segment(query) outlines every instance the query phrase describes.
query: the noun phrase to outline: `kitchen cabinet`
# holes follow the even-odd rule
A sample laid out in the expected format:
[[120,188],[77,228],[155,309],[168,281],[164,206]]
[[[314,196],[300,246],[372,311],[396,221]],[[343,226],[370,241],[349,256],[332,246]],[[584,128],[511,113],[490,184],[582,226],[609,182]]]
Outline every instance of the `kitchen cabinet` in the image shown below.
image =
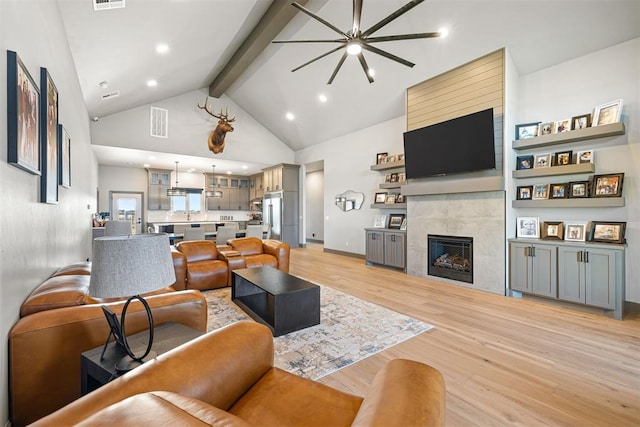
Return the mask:
[[148,169],[148,195],[147,206],[148,210],[171,210],[171,200],[167,195],[167,191],[170,187],[171,170],[166,170]]
[[263,183],[264,174],[260,173],[250,177],[249,192],[250,192],[249,197],[250,200],[253,200],[262,198],[264,194],[264,190]]
[[221,192],[221,197],[206,197],[206,209],[210,211],[225,210],[242,210],[246,211],[250,210],[250,200],[249,196],[250,178],[246,177],[223,174],[219,175],[205,173],[205,182],[208,190],[215,190]]
[[625,288],[625,244],[609,244],[586,242],[545,241],[539,240],[527,241],[523,239],[509,239],[510,277],[510,289],[528,294],[538,295],[578,304],[601,308],[617,319],[622,319],[624,314]]
[[365,230],[366,234],[366,260],[367,264],[378,264],[396,268],[406,269],[406,232],[400,230],[390,229],[370,228]]
[[281,164],[263,169],[263,183],[265,192],[282,191],[299,191],[299,165],[289,164]]

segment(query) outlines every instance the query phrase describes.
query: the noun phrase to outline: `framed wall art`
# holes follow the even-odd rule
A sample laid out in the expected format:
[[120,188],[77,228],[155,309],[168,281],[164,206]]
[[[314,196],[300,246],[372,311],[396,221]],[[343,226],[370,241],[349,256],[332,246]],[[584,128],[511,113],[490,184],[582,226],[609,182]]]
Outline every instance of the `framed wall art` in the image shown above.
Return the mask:
[[518,156],[516,160],[516,169],[519,170],[531,169],[534,165],[534,156],[532,155],[526,155],[524,156]]
[[544,200],[549,198],[549,184],[534,184],[533,187],[532,200]]
[[389,217],[389,223],[388,228],[391,229],[400,229],[402,225],[402,223],[405,218],[405,214],[390,214]]
[[572,117],[571,122],[571,130],[582,129],[586,128],[591,126],[591,114],[585,114],[581,115]]
[[535,217],[516,217],[516,224],[517,225],[516,232],[516,238],[539,238],[539,218]]
[[554,165],[557,166],[561,166],[568,165],[572,163],[572,150],[567,150],[569,151],[566,151],[554,153]]
[[562,183],[560,184],[550,184],[549,197],[551,199],[561,199],[569,197],[568,196],[567,185],[566,183]]
[[59,178],[58,169],[58,91],[53,81],[46,68],[41,68],[40,77],[40,84],[41,88],[40,97],[41,112],[40,121],[42,125],[41,134],[41,155],[40,202],[54,204],[58,202],[58,182]]
[[589,185],[590,185],[589,181],[579,181],[575,182],[570,182],[568,185],[568,198],[585,198],[589,197]]
[[591,227],[589,241],[593,242],[614,243],[620,244],[625,243],[625,236],[626,222],[610,222],[594,221],[591,223]]
[[396,196],[396,194],[392,194],[386,194],[384,203],[387,204],[395,204]]
[[376,158],[376,164],[381,164],[386,162],[386,159],[388,155],[387,151],[382,153],[377,153]]
[[594,175],[591,188],[592,192],[591,197],[620,197],[622,194],[623,181],[624,177],[624,173],[619,173],[615,174]]
[[565,234],[564,241],[585,241],[586,239],[587,223],[566,223],[564,229],[565,227]]
[[36,84],[16,52],[7,51],[7,119],[8,153],[7,162],[35,175],[40,175],[41,171],[40,126],[40,92]]
[[555,133],[555,122],[544,122],[546,123],[541,123],[539,124],[538,135],[545,135]]
[[571,119],[563,119],[565,120],[556,121],[555,124],[556,133],[560,133],[565,132],[571,130]]
[[519,200],[531,200],[532,198],[533,186],[518,186],[517,189],[516,199]]
[[405,203],[405,196],[403,194],[399,194],[396,196],[395,203]]
[[375,216],[374,221],[374,228],[386,228],[387,215],[381,214]]
[[542,154],[536,154],[534,160],[534,168],[539,168],[550,167],[551,165],[551,154],[549,153],[544,153]]
[[592,150],[585,150],[581,151],[578,151],[576,157],[576,162],[577,164],[588,163],[593,163],[593,159],[594,151]]
[[58,166],[58,185],[67,188],[71,188],[71,150],[70,146],[71,142],[68,134],[62,125],[58,123],[58,159],[59,157]]
[[541,230],[541,239],[548,239],[563,240],[563,222],[559,221],[552,221],[548,222],[546,221],[542,223]]
[[541,122],[531,122],[533,123],[519,124],[515,126],[515,139],[518,140],[530,138],[534,137],[538,135],[538,126]]
[[619,122],[621,118],[621,115],[623,103],[623,99],[618,99],[618,100],[596,106],[595,109],[593,121],[593,126],[597,126]]
[[375,193],[375,196],[374,203],[383,203],[385,202],[386,192],[377,192],[379,193]]

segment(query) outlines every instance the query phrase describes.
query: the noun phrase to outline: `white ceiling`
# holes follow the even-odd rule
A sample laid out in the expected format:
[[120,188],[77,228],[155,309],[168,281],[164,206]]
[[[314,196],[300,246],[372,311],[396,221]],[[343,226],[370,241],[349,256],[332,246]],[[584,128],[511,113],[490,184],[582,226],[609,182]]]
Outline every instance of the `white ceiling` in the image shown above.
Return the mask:
[[[376,46],[417,64],[411,69],[365,50],[366,61],[376,72],[374,83],[369,84],[356,58],[348,58],[331,86],[326,84],[342,52],[330,55],[294,73],[290,70],[333,48],[334,44],[270,44],[230,87],[225,94],[295,151],[404,114],[404,92],[406,88],[502,47],[508,49],[520,74],[527,74],[600,49],[640,36],[640,0],[427,0],[375,33],[380,36],[386,35],[436,31],[445,26],[450,31],[447,38],[386,42]],[[101,117],[208,86],[271,4],[271,0],[127,0],[125,9],[94,12],[90,0],[58,0],[89,114]],[[345,32],[351,28],[352,1],[344,0],[309,0],[305,6]],[[299,11],[277,40],[336,38],[336,33]],[[361,26],[364,30],[404,5],[410,0],[364,0]],[[102,101],[100,93],[120,89],[120,97]],[[157,43],[166,43],[171,50],[165,56],[155,53]],[[145,82],[150,79],[158,80],[158,87],[148,88]],[[295,113],[295,121],[285,120],[285,112]],[[319,93],[327,96],[327,103],[318,102]],[[105,91],[98,86],[103,81],[110,83]],[[109,156],[98,151],[99,162]]]

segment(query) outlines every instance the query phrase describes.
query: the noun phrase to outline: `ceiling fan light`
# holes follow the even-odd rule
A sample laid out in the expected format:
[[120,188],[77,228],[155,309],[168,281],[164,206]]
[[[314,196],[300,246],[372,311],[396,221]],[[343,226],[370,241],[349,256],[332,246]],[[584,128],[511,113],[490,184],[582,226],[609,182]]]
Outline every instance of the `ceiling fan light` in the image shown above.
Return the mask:
[[449,32],[447,28],[442,28],[438,30],[439,36],[441,38],[445,38],[447,37]]
[[362,50],[362,45],[361,47],[360,43],[354,42],[352,42],[347,44],[347,53],[351,55],[356,55],[360,54]]
[[367,72],[369,76],[374,77],[375,75],[375,70],[371,68],[369,68]]

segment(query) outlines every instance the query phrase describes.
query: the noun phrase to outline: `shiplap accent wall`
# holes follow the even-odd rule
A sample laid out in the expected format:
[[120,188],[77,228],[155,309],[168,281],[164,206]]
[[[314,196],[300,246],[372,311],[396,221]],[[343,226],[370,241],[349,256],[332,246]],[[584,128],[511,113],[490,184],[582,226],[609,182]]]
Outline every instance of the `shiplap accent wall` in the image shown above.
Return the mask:
[[501,49],[406,89],[406,107],[407,131],[416,129],[490,108],[494,108],[494,123],[496,158],[496,170],[485,172],[480,176],[502,175],[503,165],[503,122],[504,100],[504,49]]

